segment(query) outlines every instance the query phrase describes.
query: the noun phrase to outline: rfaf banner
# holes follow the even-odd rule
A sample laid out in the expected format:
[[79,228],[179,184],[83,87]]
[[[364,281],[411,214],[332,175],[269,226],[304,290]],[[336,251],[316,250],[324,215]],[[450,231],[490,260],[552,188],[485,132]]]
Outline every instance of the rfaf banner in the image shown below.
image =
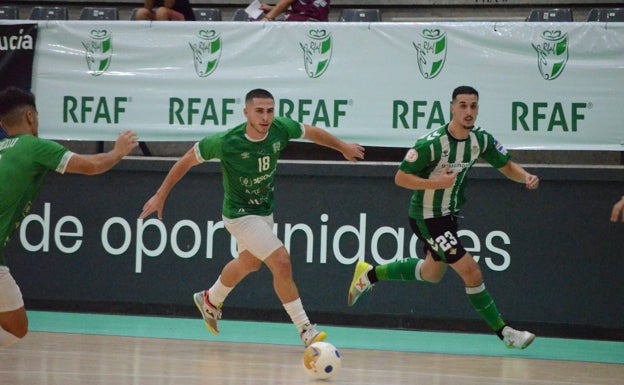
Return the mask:
[[42,136],[53,139],[110,140],[123,128],[135,129],[144,141],[192,141],[243,122],[244,95],[252,88],[266,88],[276,96],[276,113],[329,130],[341,138],[375,146],[408,147],[421,136],[450,119],[449,105],[453,88],[465,84],[474,86],[480,93],[480,115],[477,124],[494,134],[506,147],[532,149],[624,150],[624,129],[615,117],[624,105],[624,23],[414,23],[264,23],[196,22],[178,23],[174,22],[41,22],[33,83],[38,99]]

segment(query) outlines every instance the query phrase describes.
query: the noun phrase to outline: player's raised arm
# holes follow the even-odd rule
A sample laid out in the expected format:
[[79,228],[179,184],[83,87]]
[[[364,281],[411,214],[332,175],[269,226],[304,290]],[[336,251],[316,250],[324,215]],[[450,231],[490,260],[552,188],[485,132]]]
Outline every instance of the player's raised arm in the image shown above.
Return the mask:
[[313,142],[319,145],[334,149],[337,151],[341,152],[345,159],[355,162],[355,161],[364,159],[364,148],[356,143],[347,143],[336,137],[327,131],[320,128],[308,125],[305,125],[305,133],[304,138]]
[[172,167],[155,194],[145,203],[139,218],[144,219],[156,211],[158,219],[162,219],[164,204],[170,192],[173,188],[184,176],[191,168],[201,163],[196,156],[193,147],[186,152],[184,156],[177,161]]
[[498,169],[502,173],[509,179],[519,183],[524,183],[527,189],[533,190],[538,188],[539,184],[539,178],[535,175],[529,173],[522,167],[513,161],[509,161],[506,165]]
[[108,152],[89,155],[73,154],[67,164],[65,172],[74,174],[95,175],[103,173],[109,170],[117,164],[124,157],[129,154],[132,150],[138,146],[138,137],[134,132],[127,130],[119,135],[112,150]]

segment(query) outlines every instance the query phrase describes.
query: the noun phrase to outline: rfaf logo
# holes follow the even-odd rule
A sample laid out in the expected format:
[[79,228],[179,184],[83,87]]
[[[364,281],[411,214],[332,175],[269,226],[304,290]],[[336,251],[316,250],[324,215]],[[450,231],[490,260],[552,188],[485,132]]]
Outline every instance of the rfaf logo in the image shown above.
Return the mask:
[[331,34],[323,29],[313,29],[308,32],[306,41],[300,43],[303,53],[304,62],[307,75],[311,78],[318,78],[327,70],[332,56],[332,41]]
[[194,65],[196,72],[199,77],[207,77],[215,71],[218,65],[220,59],[222,48],[220,35],[215,30],[200,30],[198,33],[199,41],[195,43],[188,43],[193,52]]
[[412,42],[417,52],[417,59],[420,72],[425,79],[433,79],[440,73],[444,65],[446,56],[446,33],[437,29],[423,29],[418,42]]
[[106,30],[91,30],[90,35],[90,40],[82,43],[85,49],[86,60],[90,75],[98,76],[104,73],[109,67],[111,63],[113,50],[112,39],[112,35]]
[[540,42],[531,44],[537,53],[539,71],[545,80],[553,80],[560,76],[563,71],[568,60],[568,35],[559,31],[547,31],[542,32]]

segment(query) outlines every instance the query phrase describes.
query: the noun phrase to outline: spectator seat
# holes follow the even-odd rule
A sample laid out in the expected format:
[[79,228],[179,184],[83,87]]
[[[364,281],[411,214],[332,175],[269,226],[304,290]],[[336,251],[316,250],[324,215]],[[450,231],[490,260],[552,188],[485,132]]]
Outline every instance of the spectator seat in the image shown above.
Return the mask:
[[381,13],[380,9],[343,9],[340,13],[338,20],[340,22],[381,22]]
[[19,8],[16,6],[0,6],[0,19],[19,19]]
[[595,8],[590,10],[587,19],[588,22],[624,22],[624,8]]
[[67,6],[36,6],[31,9],[29,17],[30,20],[68,20],[69,11]]
[[79,16],[79,20],[119,20],[119,15],[117,7],[84,7],[81,11]]
[[572,22],[573,20],[572,10],[568,8],[558,8],[554,9],[533,9],[526,21],[533,22]]
[[221,10],[216,8],[193,8],[194,13],[196,21],[222,21],[222,17]]

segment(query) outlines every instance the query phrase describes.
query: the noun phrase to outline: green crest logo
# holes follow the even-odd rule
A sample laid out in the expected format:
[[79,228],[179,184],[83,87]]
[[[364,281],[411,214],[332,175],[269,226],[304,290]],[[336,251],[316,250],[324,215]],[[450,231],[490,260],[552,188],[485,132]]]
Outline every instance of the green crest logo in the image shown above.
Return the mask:
[[445,63],[447,47],[446,37],[446,33],[438,29],[423,29],[418,40],[412,43],[417,52],[417,60],[420,73],[426,79],[432,79],[439,75]]
[[308,32],[306,40],[299,43],[303,51],[303,57],[307,75],[311,78],[318,78],[326,71],[329,66],[332,54],[332,41],[331,34],[323,29],[313,29]]
[[188,42],[193,54],[195,71],[199,77],[207,77],[215,71],[218,65],[221,55],[222,47],[220,35],[215,30],[200,30],[198,33],[199,41],[195,43]]
[[542,76],[546,80],[554,80],[562,74],[569,57],[568,48],[568,35],[559,31],[550,31],[546,30],[542,34],[538,43],[531,43],[537,53],[538,65],[539,70]]
[[112,35],[106,30],[91,30],[90,35],[90,40],[81,42],[85,50],[85,55],[89,73],[94,76],[98,76],[104,73],[109,67],[111,63],[113,50],[112,39]]

